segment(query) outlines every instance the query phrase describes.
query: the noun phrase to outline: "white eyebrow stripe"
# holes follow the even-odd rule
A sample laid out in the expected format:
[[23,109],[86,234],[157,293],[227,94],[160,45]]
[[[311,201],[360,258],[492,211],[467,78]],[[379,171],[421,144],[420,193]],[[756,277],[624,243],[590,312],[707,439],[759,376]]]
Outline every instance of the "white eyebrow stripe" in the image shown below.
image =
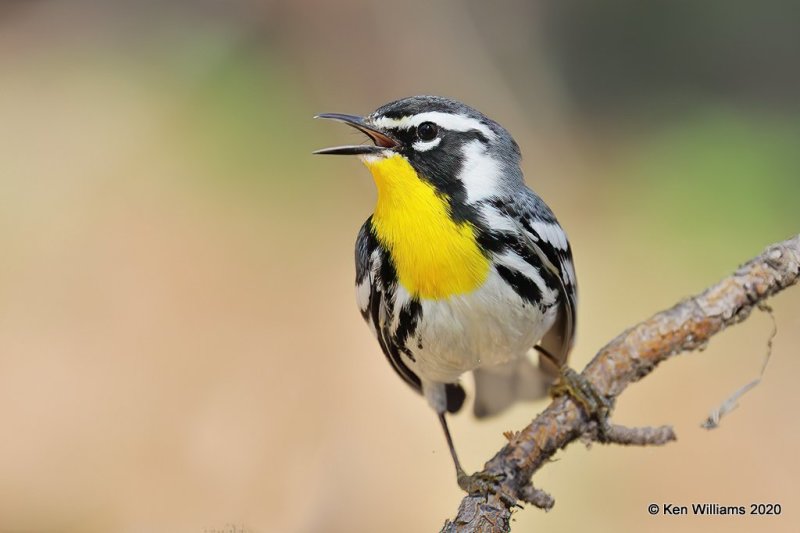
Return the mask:
[[412,146],[413,149],[420,152],[424,152],[432,149],[439,145],[442,138],[438,137],[428,142],[418,141],[413,143]]
[[378,128],[395,129],[408,129],[415,127],[424,122],[432,122],[447,130],[463,132],[475,130],[480,132],[486,137],[491,140],[496,138],[495,133],[484,124],[473,118],[462,115],[432,111],[409,116],[405,116],[398,119],[386,117],[379,117],[371,122]]

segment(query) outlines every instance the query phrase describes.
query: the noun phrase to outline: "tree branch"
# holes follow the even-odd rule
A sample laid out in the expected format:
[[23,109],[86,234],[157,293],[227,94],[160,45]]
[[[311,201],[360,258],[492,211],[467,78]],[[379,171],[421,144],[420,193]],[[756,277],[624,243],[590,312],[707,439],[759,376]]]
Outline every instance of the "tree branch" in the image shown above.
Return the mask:
[[[754,307],[776,293],[796,283],[800,274],[800,234],[791,239],[772,245],[760,255],[739,268],[736,272],[697,296],[684,300],[625,331],[602,348],[581,374],[598,392],[612,403],[632,383],[646,376],[661,362],[680,353],[704,348],[713,335],[746,319]],[[616,443],[641,445],[664,444],[676,438],[670,427],[629,429],[612,425],[599,432],[597,425],[570,396],[559,396],[521,432],[506,435],[510,441],[485,465],[484,472],[499,479],[492,493],[467,495],[462,501],[454,520],[446,522],[442,531],[446,533],[465,532],[496,533],[510,531],[511,509],[516,501],[526,502],[548,510],[554,503],[551,497],[531,484],[531,476],[560,449],[580,438]]]

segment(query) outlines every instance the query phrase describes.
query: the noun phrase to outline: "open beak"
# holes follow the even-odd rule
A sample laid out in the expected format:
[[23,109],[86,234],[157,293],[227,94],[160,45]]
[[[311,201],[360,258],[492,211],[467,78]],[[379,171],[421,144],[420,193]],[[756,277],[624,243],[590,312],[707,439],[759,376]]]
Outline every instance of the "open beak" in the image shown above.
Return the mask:
[[357,155],[378,153],[384,150],[395,148],[399,143],[384,133],[365,123],[364,119],[359,116],[334,113],[324,113],[313,117],[339,121],[357,129],[365,134],[373,141],[374,145],[355,145],[341,146],[322,149],[313,152],[313,154],[334,155]]

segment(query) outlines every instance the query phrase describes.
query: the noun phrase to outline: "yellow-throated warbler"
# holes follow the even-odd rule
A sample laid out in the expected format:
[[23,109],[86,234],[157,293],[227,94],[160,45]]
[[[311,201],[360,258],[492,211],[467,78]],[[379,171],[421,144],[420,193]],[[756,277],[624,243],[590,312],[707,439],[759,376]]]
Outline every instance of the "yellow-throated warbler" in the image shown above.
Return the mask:
[[[576,278],[568,239],[549,207],[525,185],[520,166],[521,153],[516,142],[503,127],[481,113],[457,101],[435,96],[416,96],[388,103],[366,117],[329,113],[317,117],[344,122],[366,134],[374,144],[343,146],[319,150],[317,154],[358,155],[371,172],[379,192],[374,213],[362,226],[355,245],[357,303],[393,369],[417,392],[422,393],[439,416],[458,474],[459,485],[469,491],[471,479],[459,464],[444,415],[460,410],[466,396],[458,381],[463,372],[473,371],[475,382],[474,414],[479,418],[497,413],[519,399],[536,399],[545,395],[572,348],[575,328]],[[533,363],[534,348],[539,352],[538,366]]]

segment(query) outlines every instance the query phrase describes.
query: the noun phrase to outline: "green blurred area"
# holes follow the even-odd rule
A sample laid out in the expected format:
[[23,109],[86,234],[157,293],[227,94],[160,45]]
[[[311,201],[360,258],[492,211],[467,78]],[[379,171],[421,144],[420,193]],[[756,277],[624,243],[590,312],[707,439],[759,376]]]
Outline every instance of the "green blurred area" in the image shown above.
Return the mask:
[[657,238],[665,259],[670,258],[677,265],[686,264],[688,269],[709,268],[714,272],[741,259],[742,250],[756,250],[763,244],[765,235],[788,237],[800,220],[797,201],[800,196],[800,123],[795,117],[781,117],[709,106],[675,120],[659,124],[635,139],[627,139],[611,188],[611,193],[604,197],[613,213],[624,211],[623,220],[628,223],[635,222],[635,231],[630,237],[641,243]]
[[[308,175],[309,180],[290,179],[308,171],[308,144],[304,142],[293,142],[311,135],[310,116],[303,116],[302,93],[300,82],[292,79],[276,60],[249,50],[240,51],[232,50],[230,56],[222,59],[208,71],[206,79],[189,81],[194,87],[187,88],[190,93],[182,127],[191,133],[186,138],[186,149],[189,154],[203,154],[207,165],[208,177],[222,180],[222,185],[242,186],[241,181],[253,182],[256,187],[301,188],[309,194],[308,182],[315,177]],[[188,54],[196,55],[199,50],[191,49]]]

